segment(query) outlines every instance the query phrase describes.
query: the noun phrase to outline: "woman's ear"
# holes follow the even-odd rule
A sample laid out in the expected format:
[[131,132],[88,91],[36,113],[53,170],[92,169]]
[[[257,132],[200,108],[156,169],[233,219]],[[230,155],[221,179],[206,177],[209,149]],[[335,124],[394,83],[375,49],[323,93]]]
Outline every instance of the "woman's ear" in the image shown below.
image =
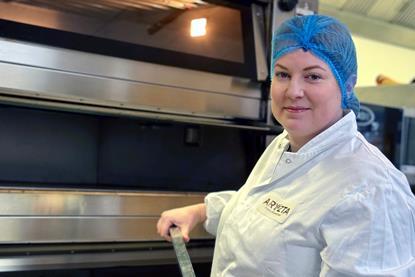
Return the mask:
[[349,77],[346,81],[345,86],[346,90],[347,98],[349,98],[353,92],[353,90],[356,84],[357,78],[356,74],[353,74],[349,76]]

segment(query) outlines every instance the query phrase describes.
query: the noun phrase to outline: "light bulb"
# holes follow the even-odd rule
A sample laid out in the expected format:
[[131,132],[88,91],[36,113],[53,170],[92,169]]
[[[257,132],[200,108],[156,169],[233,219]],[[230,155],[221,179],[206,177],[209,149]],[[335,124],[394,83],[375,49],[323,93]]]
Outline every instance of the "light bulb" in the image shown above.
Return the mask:
[[206,31],[207,19],[205,18],[197,18],[199,19],[194,19],[191,21],[191,25],[190,32],[191,37],[198,37],[206,35]]

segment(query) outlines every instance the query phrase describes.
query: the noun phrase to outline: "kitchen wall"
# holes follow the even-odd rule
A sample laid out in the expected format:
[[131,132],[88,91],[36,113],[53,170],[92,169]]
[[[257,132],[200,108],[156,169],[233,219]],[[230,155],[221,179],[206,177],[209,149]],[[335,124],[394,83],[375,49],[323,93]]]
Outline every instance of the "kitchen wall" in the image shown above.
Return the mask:
[[407,84],[411,82],[411,80],[415,78],[415,49],[411,49],[397,46],[361,37],[354,35],[353,38],[357,49],[358,67],[358,77],[357,86],[372,86],[376,85],[376,76],[382,74],[387,76],[400,83]]

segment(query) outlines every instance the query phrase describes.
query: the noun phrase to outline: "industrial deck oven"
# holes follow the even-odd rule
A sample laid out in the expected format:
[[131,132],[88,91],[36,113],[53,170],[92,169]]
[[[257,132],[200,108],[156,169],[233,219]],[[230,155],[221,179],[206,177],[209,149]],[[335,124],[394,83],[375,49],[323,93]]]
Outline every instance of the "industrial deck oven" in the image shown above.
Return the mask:
[[[296,1],[217,1],[183,0],[166,1],[150,0],[99,0],[83,1],[14,0],[0,2],[0,269],[5,276],[132,276],[179,275],[172,246],[157,236],[155,226],[160,213],[166,209],[201,202],[207,192],[240,188],[264,149],[268,139],[282,130],[270,120],[269,111],[268,58],[270,35],[277,24],[295,13]],[[208,276],[213,246],[213,239],[199,225],[194,232],[188,248],[198,276]],[[191,37],[188,30],[190,20],[207,18],[206,37]],[[316,1],[298,1],[297,5],[316,10]]]

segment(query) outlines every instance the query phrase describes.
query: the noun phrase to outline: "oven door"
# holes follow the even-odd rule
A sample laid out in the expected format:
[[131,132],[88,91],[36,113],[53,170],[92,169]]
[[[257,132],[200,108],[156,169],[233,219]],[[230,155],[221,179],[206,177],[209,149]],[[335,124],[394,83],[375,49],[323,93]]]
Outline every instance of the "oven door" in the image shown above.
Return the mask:
[[[255,47],[254,32],[261,17],[260,9],[254,11],[249,1],[228,1],[177,0],[171,1],[149,0],[126,1],[118,0],[101,0],[85,1],[73,0],[65,1],[43,0],[19,0],[17,1],[0,1],[0,36],[15,39],[99,54],[217,73],[254,79],[265,79],[267,75],[265,55],[257,56],[253,53],[259,48]],[[198,25],[197,19],[202,20],[202,26]],[[261,59],[261,63],[258,68],[257,59]],[[193,33],[199,30],[206,33]]]

